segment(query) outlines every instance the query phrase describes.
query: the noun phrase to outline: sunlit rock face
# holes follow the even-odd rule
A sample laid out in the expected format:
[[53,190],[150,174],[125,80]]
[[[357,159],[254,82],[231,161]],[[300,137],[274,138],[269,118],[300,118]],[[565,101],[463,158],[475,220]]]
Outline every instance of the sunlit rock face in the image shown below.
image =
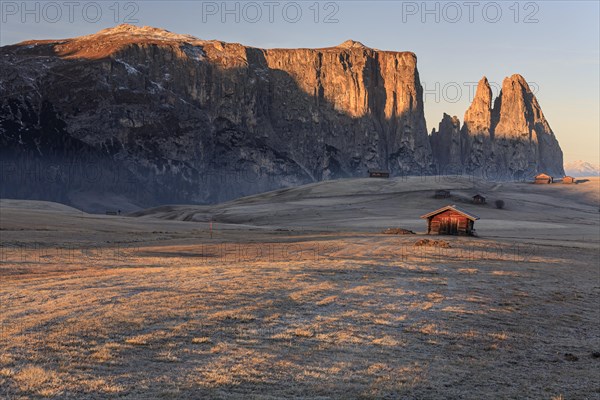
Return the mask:
[[[422,91],[414,53],[373,50],[353,40],[336,47],[317,49],[261,49],[216,41],[207,41],[154,28],[123,25],[93,35],[58,41],[32,41],[0,48],[0,141],[5,168],[12,171],[4,179],[1,195],[65,201],[85,208],[104,209],[106,205],[77,204],[78,199],[110,194],[130,205],[144,206],[169,202],[217,202],[272,189],[327,179],[365,175],[369,168],[389,169],[393,174],[431,174],[433,161],[424,118]],[[12,170],[34,169],[56,173],[33,184]]]
[[439,170],[444,171],[450,164],[453,170],[457,170],[456,165],[462,165],[462,171],[478,177],[501,180],[526,179],[541,171],[555,176],[564,176],[562,152],[555,136],[543,114],[538,102],[524,78],[518,74],[504,79],[501,91],[492,108],[492,92],[487,78],[483,77],[479,82],[475,96],[464,117],[464,122],[459,135],[456,130],[459,121],[452,118],[452,124],[446,114],[440,125],[440,131],[432,136],[432,147],[434,158]]
[[521,75],[516,74],[503,80],[502,90],[495,102],[492,117],[494,144],[493,156],[498,169],[514,175],[524,172],[543,172],[557,176],[564,175],[562,151],[554,134],[547,121],[535,96],[531,91],[526,81]]
[[463,145],[461,149],[463,162],[464,167],[467,173],[485,177],[492,163],[492,143],[491,136],[492,92],[487,78],[483,77],[478,84],[475,96],[470,106],[465,113],[461,135],[463,141]]

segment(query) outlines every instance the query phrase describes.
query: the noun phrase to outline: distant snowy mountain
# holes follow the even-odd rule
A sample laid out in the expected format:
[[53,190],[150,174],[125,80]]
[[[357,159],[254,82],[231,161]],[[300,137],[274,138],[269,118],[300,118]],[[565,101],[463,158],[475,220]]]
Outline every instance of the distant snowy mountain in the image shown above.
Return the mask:
[[566,163],[564,167],[566,174],[572,176],[576,177],[595,176],[600,176],[600,164],[595,164],[579,160],[574,162]]

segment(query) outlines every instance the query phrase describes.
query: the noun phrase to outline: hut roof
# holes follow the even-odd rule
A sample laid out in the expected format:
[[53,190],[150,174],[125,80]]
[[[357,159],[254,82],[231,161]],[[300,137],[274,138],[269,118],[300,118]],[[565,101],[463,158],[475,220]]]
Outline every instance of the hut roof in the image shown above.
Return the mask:
[[421,216],[420,218],[425,219],[429,218],[446,211],[448,210],[452,210],[459,213],[463,215],[469,219],[474,221],[479,219],[479,217],[462,209],[461,209],[455,205],[449,205],[429,213]]
[[541,173],[537,175],[536,174],[535,179],[546,179],[551,178],[551,176],[544,173]]

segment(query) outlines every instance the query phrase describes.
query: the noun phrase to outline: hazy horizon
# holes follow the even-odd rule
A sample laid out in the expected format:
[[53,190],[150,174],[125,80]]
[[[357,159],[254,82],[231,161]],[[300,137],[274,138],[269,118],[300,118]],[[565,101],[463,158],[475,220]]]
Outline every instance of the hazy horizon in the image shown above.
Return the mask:
[[424,89],[425,112],[428,132],[437,127],[444,112],[462,119],[470,103],[476,82],[485,75],[490,82],[495,96],[505,77],[519,72],[529,82],[563,150],[565,163],[581,160],[597,164],[600,159],[600,106],[599,3],[594,1],[566,2],[414,2],[322,2],[317,3],[273,2],[228,2],[224,10],[221,2],[196,2],[176,1],[167,3],[157,2],[120,2],[118,11],[112,3],[80,2],[78,8],[68,9],[62,2],[60,11],[49,2],[28,2],[2,2],[2,23],[0,27],[0,45],[7,45],[30,39],[60,39],[88,34],[123,23],[153,26],[209,40],[215,39],[263,48],[330,47],[352,39],[374,48],[396,51],[412,51],[417,55],[420,79]]

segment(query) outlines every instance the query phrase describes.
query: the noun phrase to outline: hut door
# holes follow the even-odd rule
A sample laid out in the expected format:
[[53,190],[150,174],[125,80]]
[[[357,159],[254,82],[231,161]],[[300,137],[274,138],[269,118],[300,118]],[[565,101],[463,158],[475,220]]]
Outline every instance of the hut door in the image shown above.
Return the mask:
[[454,218],[444,218],[441,220],[440,227],[440,234],[458,235],[458,219]]
[[458,233],[458,226],[459,222],[457,218],[451,218],[450,220],[449,231],[448,233],[453,235],[457,235]]

